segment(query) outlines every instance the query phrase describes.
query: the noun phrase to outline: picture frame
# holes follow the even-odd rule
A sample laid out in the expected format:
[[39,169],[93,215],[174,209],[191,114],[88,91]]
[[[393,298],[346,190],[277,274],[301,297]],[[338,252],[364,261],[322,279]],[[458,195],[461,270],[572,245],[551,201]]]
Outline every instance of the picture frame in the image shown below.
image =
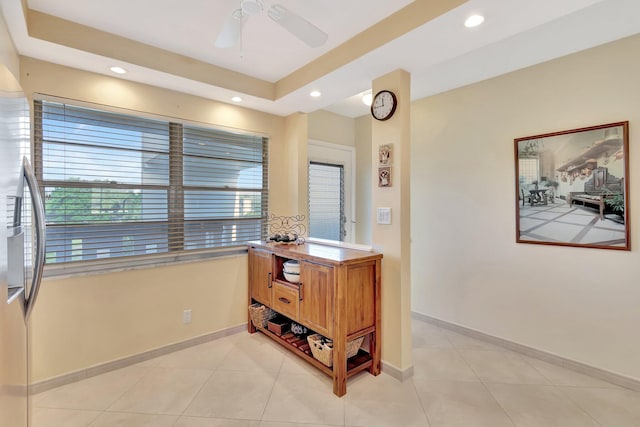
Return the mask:
[[378,170],[378,187],[390,187],[392,186],[391,177],[391,167],[386,166],[388,167],[379,167]]
[[379,166],[391,166],[393,162],[393,144],[383,144],[378,147],[378,154]]
[[628,162],[629,140],[629,121],[623,121],[514,139],[515,181],[516,242],[521,243],[619,250],[631,251],[629,226],[629,166]]

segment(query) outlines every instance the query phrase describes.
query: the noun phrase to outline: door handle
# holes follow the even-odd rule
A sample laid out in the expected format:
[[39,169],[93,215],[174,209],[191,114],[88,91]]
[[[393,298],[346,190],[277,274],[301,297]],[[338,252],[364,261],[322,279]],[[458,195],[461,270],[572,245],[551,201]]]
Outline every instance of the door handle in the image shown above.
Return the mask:
[[271,281],[272,274],[270,271],[268,274],[268,288],[272,288],[272,279]]
[[25,322],[29,319],[31,313],[36,302],[42,278],[45,259],[45,246],[46,232],[45,213],[44,206],[35,175],[27,158],[23,157],[23,165],[24,177],[30,192],[33,208],[36,242],[32,282],[29,295],[25,297]]
[[303,283],[299,283],[299,301],[303,301]]

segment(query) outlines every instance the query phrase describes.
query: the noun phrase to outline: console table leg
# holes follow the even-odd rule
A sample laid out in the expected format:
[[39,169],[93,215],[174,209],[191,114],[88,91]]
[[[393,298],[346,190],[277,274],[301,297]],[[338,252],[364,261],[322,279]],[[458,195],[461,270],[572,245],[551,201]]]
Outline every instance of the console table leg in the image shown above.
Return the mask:
[[373,358],[371,367],[369,371],[371,375],[378,376],[381,372],[381,353],[382,331],[381,312],[382,284],[381,280],[382,275],[381,266],[381,260],[376,260],[375,285],[375,300],[377,301],[375,309],[375,331],[370,336],[370,345],[369,351]]
[[372,356],[372,364],[369,369],[369,373],[375,376],[379,375],[381,372],[381,360],[380,356],[381,352],[379,327],[371,336],[370,349],[370,353]]
[[345,395],[346,393],[346,375],[339,375],[338,373],[334,372],[333,381],[333,391],[336,396],[341,397]]
[[[250,314],[248,312],[248,322],[247,327],[248,333],[252,334],[256,332],[257,330],[252,321],[251,318]],[[251,302],[253,301],[249,301],[249,305],[251,305]]]

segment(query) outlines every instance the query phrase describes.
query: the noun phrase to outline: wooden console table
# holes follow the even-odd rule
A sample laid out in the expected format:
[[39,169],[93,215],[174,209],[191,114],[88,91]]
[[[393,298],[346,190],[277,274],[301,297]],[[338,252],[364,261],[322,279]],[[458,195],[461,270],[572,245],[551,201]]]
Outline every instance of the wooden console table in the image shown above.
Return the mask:
[[[340,397],[346,393],[346,379],[366,369],[373,375],[380,375],[381,333],[381,266],[382,254],[311,243],[299,245],[280,245],[258,241],[249,243],[249,305],[258,302],[313,331],[333,340],[333,368],[327,367],[306,351],[302,350],[300,345],[286,340],[266,329],[256,329],[249,316],[248,329],[251,334],[258,330],[333,378],[333,392]],[[283,276],[283,263],[289,260],[297,260],[300,264],[300,283],[289,283]],[[347,342],[364,336],[367,349],[360,349],[356,357],[346,358]]]

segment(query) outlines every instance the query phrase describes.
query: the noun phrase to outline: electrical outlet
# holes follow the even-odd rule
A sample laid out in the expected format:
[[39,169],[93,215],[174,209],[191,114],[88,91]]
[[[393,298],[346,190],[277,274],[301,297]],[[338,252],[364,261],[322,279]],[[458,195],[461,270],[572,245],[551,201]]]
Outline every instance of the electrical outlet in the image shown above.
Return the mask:
[[188,324],[191,323],[192,319],[192,310],[190,309],[185,309],[183,312],[183,322],[184,324]]

